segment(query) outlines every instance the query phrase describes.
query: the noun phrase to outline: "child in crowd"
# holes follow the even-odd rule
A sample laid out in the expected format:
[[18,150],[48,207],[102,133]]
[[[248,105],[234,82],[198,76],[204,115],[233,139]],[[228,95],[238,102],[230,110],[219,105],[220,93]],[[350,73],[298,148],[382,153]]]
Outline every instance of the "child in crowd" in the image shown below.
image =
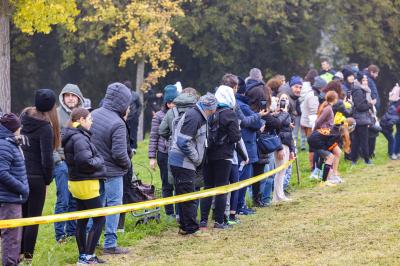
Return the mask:
[[[100,196],[100,179],[105,177],[104,159],[98,153],[91,141],[91,134],[90,129],[92,125],[92,118],[90,112],[83,108],[75,108],[71,114],[71,121],[69,127],[63,132],[62,145],[64,148],[65,156],[69,171],[69,181],[68,183],[69,189],[76,201],[78,211],[102,207]],[[104,263],[95,254],[95,248],[100,236],[105,221],[105,217],[94,217],[93,224],[87,235],[86,228],[89,219],[81,219],[77,221],[76,237],[79,253],[78,264],[93,264]]]
[[[11,219],[17,219],[22,217],[22,204],[25,203],[28,197],[29,189],[24,159],[19,143],[17,139],[20,133],[21,122],[15,114],[10,113],[0,117],[0,220]],[[22,235],[22,228],[0,229],[2,241],[1,245],[2,261],[2,265],[18,265],[19,261]]]
[[318,155],[324,159],[325,163],[322,176],[322,181],[328,181],[327,184],[335,184],[343,182],[335,168],[334,165],[338,165],[341,153],[340,144],[343,143],[343,148],[345,152],[349,152],[350,148],[350,138],[349,134],[353,129],[354,131],[355,121],[353,118],[349,118],[341,125],[336,125],[332,128],[321,128],[314,131],[308,139],[308,142],[310,146]]

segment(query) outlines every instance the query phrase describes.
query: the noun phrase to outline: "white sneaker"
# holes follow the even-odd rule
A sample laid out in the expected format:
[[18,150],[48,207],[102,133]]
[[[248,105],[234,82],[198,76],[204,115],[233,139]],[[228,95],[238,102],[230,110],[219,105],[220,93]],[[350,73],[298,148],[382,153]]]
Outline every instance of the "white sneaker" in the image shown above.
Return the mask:
[[340,176],[333,175],[331,178],[336,181],[338,182],[336,183],[343,183],[344,182]]
[[316,168],[315,168],[312,173],[310,177],[310,179],[320,179],[321,174],[322,176],[322,171],[320,169]]
[[337,184],[341,183],[341,179],[336,176],[333,176],[333,175],[329,178],[328,178],[327,182],[329,182],[333,184]]
[[396,160],[400,158],[396,155],[396,154],[392,154],[390,157],[391,160]]

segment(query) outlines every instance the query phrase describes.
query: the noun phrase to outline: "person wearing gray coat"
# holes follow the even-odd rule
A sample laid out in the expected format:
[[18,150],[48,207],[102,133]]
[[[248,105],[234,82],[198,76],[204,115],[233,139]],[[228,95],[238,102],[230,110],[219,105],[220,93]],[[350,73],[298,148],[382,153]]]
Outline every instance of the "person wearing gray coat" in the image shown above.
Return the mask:
[[[127,132],[126,125],[123,118],[125,116],[131,101],[131,92],[126,86],[120,83],[114,83],[108,86],[102,107],[92,112],[93,121],[92,132],[92,141],[101,155],[104,159],[106,169],[105,180],[102,186],[104,188],[101,194],[104,206],[114,206],[122,204],[123,194],[123,177],[127,172],[131,165],[131,159],[128,155]],[[104,248],[104,254],[118,254],[129,253],[126,249],[117,247],[117,230],[119,218],[119,214],[115,215],[106,216]]]

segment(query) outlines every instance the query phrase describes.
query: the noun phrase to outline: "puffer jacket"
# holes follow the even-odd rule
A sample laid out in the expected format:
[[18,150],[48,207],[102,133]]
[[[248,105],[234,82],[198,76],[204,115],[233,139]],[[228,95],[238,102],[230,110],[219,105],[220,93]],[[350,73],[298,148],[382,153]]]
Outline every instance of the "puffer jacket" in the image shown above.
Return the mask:
[[168,140],[163,137],[159,135],[159,127],[164,118],[167,111],[167,110],[168,109],[164,108],[163,109],[157,112],[153,118],[151,124],[150,138],[149,142],[148,151],[148,159],[152,159],[156,158],[157,154],[157,152],[168,153],[168,147],[167,142]]
[[62,145],[64,150],[69,172],[69,180],[74,181],[105,179],[105,171],[104,160],[102,156],[100,156],[96,148],[91,142],[91,132],[81,127],[76,128],[65,128],[62,137]]
[[[66,84],[59,95],[59,101],[60,105],[57,109],[57,111],[61,128],[61,129],[67,126],[68,121],[69,121],[72,110],[69,109],[65,104],[63,99],[64,95],[64,94],[68,93],[76,95],[79,99],[78,107],[82,107],[84,102],[83,94],[82,93],[78,86],[73,84]],[[53,154],[53,159],[55,164],[56,164],[60,161],[65,159],[64,152],[62,148],[58,148]]]
[[371,116],[369,111],[372,107],[372,106],[368,101],[366,96],[366,92],[360,87],[355,85],[352,91],[352,97],[354,105],[353,114],[354,119],[356,120],[356,124],[357,126],[361,126],[370,125],[371,123]]
[[127,173],[128,170],[131,165],[131,162],[127,152],[127,132],[126,125],[122,117],[126,114],[125,113],[129,106],[131,99],[131,92],[127,87],[120,83],[116,83],[109,85],[102,107],[93,111],[92,113],[93,123],[91,130],[92,134],[92,142],[97,149],[100,155],[104,158],[106,169],[106,177],[120,177]]
[[[182,114],[184,113],[191,108],[195,106],[197,99],[195,95],[186,93],[182,93],[175,98],[173,102],[178,112],[178,114]],[[175,117],[174,112],[172,109],[168,110],[166,114],[159,127],[159,135],[165,138],[165,139],[169,139],[172,133],[172,123]]]
[[207,145],[207,132],[208,130],[207,117],[199,104],[196,104],[196,106],[188,110],[179,121],[172,137],[172,145],[168,154],[169,164],[174,166],[195,171],[202,165]]
[[29,192],[29,188],[23,155],[18,143],[11,131],[1,125],[0,126],[0,203],[7,203],[22,204],[26,202]]
[[53,169],[54,165],[53,160],[53,131],[50,122],[43,120],[36,115],[32,109],[25,111],[21,116],[21,121],[22,125],[21,134],[27,137],[29,141],[24,145],[22,147],[25,159],[25,163],[28,179],[43,179],[45,184],[48,185],[53,181]]

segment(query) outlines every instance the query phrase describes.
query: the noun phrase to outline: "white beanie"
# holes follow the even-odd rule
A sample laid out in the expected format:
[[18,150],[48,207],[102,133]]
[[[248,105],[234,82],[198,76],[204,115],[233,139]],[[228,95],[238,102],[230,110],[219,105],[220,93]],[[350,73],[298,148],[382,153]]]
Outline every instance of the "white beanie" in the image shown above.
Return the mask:
[[227,86],[223,85],[222,85],[220,86],[219,86],[215,94],[215,96],[218,102],[224,104],[228,105],[231,108],[235,107],[236,103],[235,95],[234,94],[233,89]]

